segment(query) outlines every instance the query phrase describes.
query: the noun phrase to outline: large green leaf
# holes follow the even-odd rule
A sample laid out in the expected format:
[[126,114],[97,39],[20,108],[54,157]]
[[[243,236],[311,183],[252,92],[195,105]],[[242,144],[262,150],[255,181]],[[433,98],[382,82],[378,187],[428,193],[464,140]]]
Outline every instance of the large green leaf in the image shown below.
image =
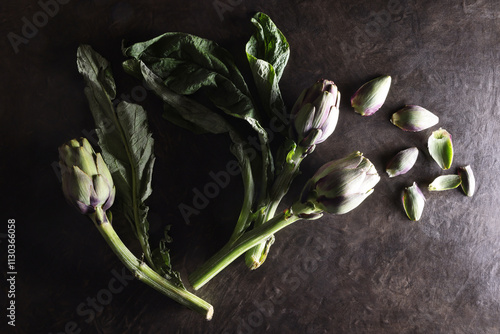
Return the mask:
[[[166,104],[166,117],[173,122],[195,132],[206,131],[213,133],[228,132],[236,145],[248,146],[248,135],[240,130],[242,120],[254,130],[252,136],[259,144],[260,158],[256,159],[238,159],[241,166],[251,160],[253,174],[258,175],[259,185],[258,203],[262,203],[267,196],[267,186],[273,176],[273,161],[269,146],[268,134],[261,124],[261,118],[255,108],[247,85],[229,53],[214,42],[195,36],[182,33],[167,33],[148,41],[137,43],[123,49],[124,54],[133,58],[123,62],[124,69],[129,73],[145,81]],[[230,121],[221,114],[201,105],[189,97],[196,93],[203,93],[221,112],[237,118]],[[251,178],[257,181],[257,176]],[[235,152],[241,148],[231,150]]]
[[[135,60],[140,60],[153,73],[161,79],[163,85],[175,93],[182,95],[191,95],[197,92],[203,92],[215,106],[227,114],[246,121],[256,133],[261,153],[261,199],[267,195],[267,184],[272,179],[273,169],[273,160],[270,152],[268,135],[261,123],[262,119],[255,108],[250,93],[243,77],[234,62],[229,52],[212,41],[188,34],[182,33],[166,33],[148,41],[137,43],[123,48],[124,55],[133,58],[123,63],[125,71],[137,77],[144,78],[142,71]],[[179,121],[179,118],[171,120]],[[209,109],[204,108],[203,112]]]
[[152,71],[141,61],[133,59],[127,64],[137,63],[133,67],[138,67],[142,78],[149,89],[152,89],[167,105],[165,108],[164,116],[175,123],[194,132],[209,132],[215,134],[226,133],[234,130],[227,120],[221,115],[211,110],[203,105],[188,97],[178,94],[164,85],[161,78]]
[[[141,106],[123,101],[114,108],[113,101],[116,95],[116,88],[109,62],[87,45],[83,45],[78,48],[77,57],[78,70],[84,77],[86,84],[85,91],[96,126],[96,131],[103,157],[109,168],[115,184],[117,197],[116,204],[131,224],[136,235],[141,244],[145,257],[152,267],[158,267],[153,261],[148,235],[149,225],[147,219],[149,207],[144,204],[152,192],[151,184],[153,168],[155,159],[153,149],[154,140],[148,128],[147,115],[145,111]],[[171,277],[177,277],[174,272]],[[183,283],[175,282],[180,285]]]
[[256,26],[256,31],[246,44],[246,54],[261,101],[269,117],[281,117],[286,116],[286,109],[281,94],[279,86],[279,82],[288,61],[290,52],[289,45],[285,37],[270,18],[265,13],[257,13],[252,19],[252,23]]
[[[163,80],[163,84],[176,93],[182,95],[191,95],[201,90],[219,108],[228,114],[240,118],[261,120],[255,109],[247,86],[240,72],[234,63],[230,54],[223,48],[212,41],[188,34],[182,33],[166,33],[162,35],[145,42],[137,43],[123,49],[124,55],[140,60],[154,73]],[[127,62],[125,62],[124,67],[126,71],[131,72]],[[137,74],[137,68],[133,67],[133,73]]]

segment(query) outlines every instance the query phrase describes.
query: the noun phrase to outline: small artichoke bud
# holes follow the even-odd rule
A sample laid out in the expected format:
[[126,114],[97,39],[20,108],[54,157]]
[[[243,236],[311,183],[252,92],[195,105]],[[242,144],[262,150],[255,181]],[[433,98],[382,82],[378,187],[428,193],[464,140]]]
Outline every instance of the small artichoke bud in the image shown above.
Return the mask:
[[405,131],[416,132],[424,130],[429,128],[435,125],[439,122],[439,117],[434,114],[428,110],[422,107],[414,105],[408,105],[393,114],[391,118],[391,122],[398,127]]
[[433,180],[431,184],[429,184],[428,189],[430,191],[441,191],[453,189],[457,188],[461,183],[461,177],[458,175],[442,175]]
[[453,147],[452,143],[451,134],[444,129],[440,128],[432,133],[428,140],[428,149],[431,156],[442,169],[445,170],[450,168],[452,163],[453,157]]
[[344,158],[324,164],[307,183],[302,191],[301,200],[302,203],[309,202],[321,211],[336,214],[344,214],[354,209],[366,199],[373,191],[373,187],[379,182],[380,178],[373,164],[359,152],[354,152]]
[[[62,187],[63,193],[68,202],[74,206],[81,214],[94,214],[98,208],[105,212],[113,204],[115,196],[115,187],[110,173],[100,153],[96,153],[86,138],[80,138],[79,140],[74,139],[63,145],[59,148],[59,152],[62,181]],[[98,216],[105,219],[101,212]]]
[[402,201],[405,212],[409,219],[413,221],[418,221],[421,217],[425,204],[425,197],[418,186],[415,181],[411,187],[406,187],[403,192],[402,197]]
[[393,177],[407,173],[414,165],[418,157],[419,150],[415,147],[412,147],[401,151],[394,156],[389,162],[386,167],[386,171],[389,177]]
[[472,169],[470,165],[466,165],[468,166],[460,167],[458,169],[458,175],[460,176],[461,180],[461,185],[462,189],[467,196],[471,197],[474,195],[475,189],[475,178]]
[[303,91],[297,100],[291,111],[292,123],[290,127],[290,138],[294,140],[297,144],[307,149],[308,153],[314,151],[314,146],[326,140],[334,131],[338,121],[339,113],[340,94],[334,82],[329,80],[319,80],[311,87]]
[[357,113],[363,116],[368,116],[372,115],[381,108],[385,101],[389,91],[391,83],[391,77],[386,75],[374,79],[362,85],[354,94],[351,98],[351,105]]

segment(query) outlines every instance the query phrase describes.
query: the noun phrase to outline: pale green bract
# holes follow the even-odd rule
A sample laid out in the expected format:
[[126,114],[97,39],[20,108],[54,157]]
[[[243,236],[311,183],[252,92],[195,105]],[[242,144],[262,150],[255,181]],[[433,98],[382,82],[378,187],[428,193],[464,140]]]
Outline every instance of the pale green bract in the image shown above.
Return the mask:
[[435,125],[439,122],[439,117],[434,114],[428,110],[422,107],[415,105],[407,105],[393,114],[391,118],[391,122],[396,126],[405,131],[414,132],[418,132],[429,128]]
[[436,178],[429,184],[428,189],[430,191],[441,191],[453,189],[457,188],[461,183],[461,177],[458,175],[441,175]]
[[465,165],[467,166],[459,167],[458,170],[458,174],[461,178],[461,185],[462,189],[464,192],[468,197],[472,197],[474,195],[476,186],[475,177],[472,169],[470,165]]
[[442,169],[445,170],[450,168],[453,160],[453,147],[450,133],[444,129],[440,128],[432,133],[428,140],[428,149],[431,156]]
[[425,205],[426,199],[422,192],[415,181],[412,186],[408,187],[403,190],[402,199],[402,203],[406,214],[409,219],[413,221],[417,221],[421,218]]

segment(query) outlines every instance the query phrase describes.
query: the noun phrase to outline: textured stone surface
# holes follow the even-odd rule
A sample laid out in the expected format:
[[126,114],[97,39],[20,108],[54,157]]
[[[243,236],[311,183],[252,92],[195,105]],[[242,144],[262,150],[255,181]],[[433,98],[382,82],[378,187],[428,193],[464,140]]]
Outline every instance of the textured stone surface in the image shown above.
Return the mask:
[[[0,101],[2,220],[17,219],[18,292],[17,297],[18,333],[80,332],[85,333],[447,333],[500,333],[500,264],[499,139],[500,16],[496,0],[432,1],[386,0],[364,1],[151,1],[86,0],[62,3],[44,25],[41,5],[35,1],[1,1],[0,6],[1,64]],[[382,177],[373,195],[356,210],[343,216],[327,216],[315,222],[299,222],[279,233],[265,266],[251,273],[239,260],[198,292],[215,306],[215,317],[210,323],[136,281],[130,281],[109,300],[103,294],[113,276],[123,268],[90,223],[65,204],[52,163],[57,161],[57,147],[66,140],[89,133],[93,126],[75,61],[77,44],[88,43],[112,62],[119,90],[147,108],[156,142],[156,164],[153,195],[150,201],[152,241],[158,242],[164,223],[172,224],[174,265],[186,276],[225,243],[238,214],[243,188],[238,176],[186,225],[177,207],[180,203],[192,204],[194,187],[200,189],[212,180],[208,173],[222,171],[233,158],[228,151],[229,141],[224,136],[193,135],[160,119],[161,103],[120,70],[120,40],[141,41],[167,31],[183,31],[212,39],[231,51],[251,83],[245,60],[244,45],[254,30],[248,19],[258,10],[269,14],[286,36],[291,46],[291,57],[281,83],[284,100],[290,107],[301,90],[320,78],[335,80],[342,94],[341,114],[336,132],[303,163],[302,173],[285,202],[290,203],[308,177],[322,164],[358,149],[374,162]],[[474,198],[467,198],[458,190],[439,193],[424,192],[428,200],[421,222],[408,221],[400,204],[400,191],[414,181],[423,188],[442,172],[426,151],[426,140],[434,128],[417,133],[406,133],[389,123],[390,115],[406,104],[419,104],[440,116],[440,125],[454,135],[455,157],[451,172],[461,165],[472,164],[478,185]],[[361,117],[349,107],[349,97],[361,84],[381,74],[390,74],[394,80],[385,105],[372,117]],[[409,173],[389,180],[383,168],[392,155],[411,145],[420,148],[418,161]],[[24,23],[36,19],[40,26],[15,52],[7,36],[11,32],[22,36]],[[218,13],[215,5],[226,4],[224,13]],[[95,297],[98,303],[95,313],[89,305]]]

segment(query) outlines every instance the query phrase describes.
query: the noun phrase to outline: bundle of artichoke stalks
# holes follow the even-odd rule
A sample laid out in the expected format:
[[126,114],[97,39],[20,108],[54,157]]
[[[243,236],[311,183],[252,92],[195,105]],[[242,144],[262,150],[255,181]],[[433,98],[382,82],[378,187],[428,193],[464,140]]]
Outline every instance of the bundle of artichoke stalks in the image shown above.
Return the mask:
[[[339,119],[340,92],[332,80],[321,79],[302,92],[288,114],[278,85],[291,52],[286,38],[266,14],[258,13],[251,19],[257,30],[246,45],[245,50],[258,95],[252,96],[244,78],[228,52],[212,41],[184,33],[166,33],[150,40],[123,47],[122,52],[128,59],[122,63],[124,70],[145,83],[165,104],[164,117],[177,125],[198,133],[228,134],[231,141],[231,151],[238,160],[244,185],[243,204],[232,234],[226,245],[188,276],[194,290],[199,289],[240,256],[245,255],[245,262],[251,270],[264,264],[277,232],[297,221],[320,219],[324,213],[344,214],[356,208],[371,195],[380,178],[374,165],[357,150],[343,158],[323,164],[304,186],[299,198],[278,212],[280,204],[300,170],[300,163],[333,134]],[[145,203],[150,195],[154,161],[154,141],[148,127],[147,114],[141,106],[123,101],[116,104],[116,87],[109,62],[87,45],[78,48],[77,58],[78,68],[86,83],[85,93],[96,125],[101,153],[96,153],[86,138],[71,140],[59,148],[63,193],[69,203],[80,213],[88,216],[123,264],[140,280],[163,294],[211,319],[215,310],[210,304],[187,290],[178,272],[173,270],[167,245],[170,236],[166,235],[153,251],[149,241],[148,207]],[[384,104],[391,85],[391,76],[385,75],[369,81],[360,87],[351,98],[351,105],[355,112],[365,117],[375,114]],[[436,125],[440,119],[426,108],[409,104],[392,115],[391,122],[405,132],[418,132]],[[450,169],[453,158],[451,135],[441,127],[428,138],[429,154],[443,170]],[[469,197],[474,194],[475,180],[470,166],[464,166],[455,174],[436,178],[429,186],[429,191],[443,191],[460,186]],[[113,203],[131,225],[143,252],[139,259],[124,245],[113,228],[111,210]],[[407,173],[417,161],[419,149],[412,146],[396,154],[387,164],[386,171],[391,178]],[[423,212],[425,198],[417,183],[403,190],[402,203],[409,220],[419,220]],[[279,150],[275,153],[270,147],[270,137],[263,120],[268,120],[270,128],[281,128],[272,137],[281,137]],[[210,102],[208,108],[193,98],[194,93],[204,94]],[[252,148],[247,132],[252,132],[259,145],[259,152]],[[253,103],[260,99],[261,110]]]

